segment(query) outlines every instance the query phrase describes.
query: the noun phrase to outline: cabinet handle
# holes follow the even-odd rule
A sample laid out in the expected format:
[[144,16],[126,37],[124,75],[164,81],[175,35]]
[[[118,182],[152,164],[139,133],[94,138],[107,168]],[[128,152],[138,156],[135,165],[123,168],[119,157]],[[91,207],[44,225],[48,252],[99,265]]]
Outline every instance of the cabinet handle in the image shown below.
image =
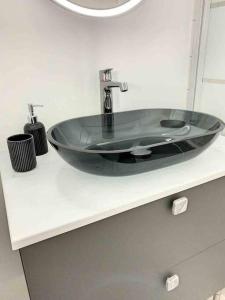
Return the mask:
[[182,197],[173,201],[172,210],[172,214],[175,216],[183,213],[187,211],[188,207],[188,198],[186,197]]
[[172,291],[179,287],[180,280],[178,275],[176,274],[172,276],[171,276],[166,279],[166,288],[168,292]]

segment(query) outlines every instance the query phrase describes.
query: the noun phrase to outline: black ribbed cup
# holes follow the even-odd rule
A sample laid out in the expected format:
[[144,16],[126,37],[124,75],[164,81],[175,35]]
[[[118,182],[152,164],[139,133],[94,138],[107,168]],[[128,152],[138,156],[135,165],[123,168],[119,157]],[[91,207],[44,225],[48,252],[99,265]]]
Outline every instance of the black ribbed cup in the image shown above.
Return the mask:
[[9,137],[7,140],[8,147],[11,161],[12,167],[16,172],[26,172],[31,170],[35,168],[37,164],[36,159],[35,149],[33,136],[30,134],[20,134]]

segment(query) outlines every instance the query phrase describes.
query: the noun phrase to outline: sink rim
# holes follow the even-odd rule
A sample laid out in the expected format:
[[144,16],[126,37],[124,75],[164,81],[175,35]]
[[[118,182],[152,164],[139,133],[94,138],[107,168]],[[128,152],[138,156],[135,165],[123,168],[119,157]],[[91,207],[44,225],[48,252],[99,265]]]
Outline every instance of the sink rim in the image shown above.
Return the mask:
[[[190,137],[185,137],[183,136],[175,138],[167,137],[167,139],[171,138],[171,140],[167,140],[167,142],[165,137],[165,142],[156,143],[151,145],[144,146],[140,146],[139,149],[150,149],[155,147],[182,141],[187,140],[193,139],[213,134],[217,134],[222,131],[225,127],[225,123],[219,118],[213,115],[205,113],[189,110],[178,109],[164,108],[149,108],[145,109],[139,109],[117,112],[111,113],[107,115],[116,115],[122,113],[126,113],[138,111],[150,111],[148,110],[155,111],[153,110],[177,111],[187,113],[193,113],[208,117],[215,119],[215,121],[219,122],[220,126],[215,130],[210,131],[204,134],[197,134]],[[47,134],[48,141],[56,147],[60,147],[67,150],[93,154],[106,154],[125,153],[135,151],[136,147],[126,149],[114,150],[100,150],[84,149],[77,146],[69,146],[61,143],[54,139],[52,135],[53,130],[58,126],[64,123],[69,121],[83,119],[83,118],[99,116],[103,116],[103,114],[94,114],[96,115],[83,116],[81,117],[68,119],[60,122],[52,126],[48,129]],[[152,135],[148,137],[160,137],[162,136],[156,135],[156,136]]]

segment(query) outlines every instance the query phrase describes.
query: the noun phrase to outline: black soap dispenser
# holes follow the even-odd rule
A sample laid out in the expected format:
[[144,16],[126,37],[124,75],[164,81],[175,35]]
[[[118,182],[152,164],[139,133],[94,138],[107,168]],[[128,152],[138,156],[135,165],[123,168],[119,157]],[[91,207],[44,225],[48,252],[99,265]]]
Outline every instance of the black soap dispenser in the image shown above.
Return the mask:
[[28,104],[29,114],[29,123],[25,124],[24,129],[24,133],[32,134],[34,139],[35,149],[36,155],[38,156],[46,154],[48,151],[48,146],[47,142],[46,133],[44,125],[40,122],[38,122],[37,117],[38,116],[34,115],[34,108],[37,107],[43,107],[43,105],[38,105]]

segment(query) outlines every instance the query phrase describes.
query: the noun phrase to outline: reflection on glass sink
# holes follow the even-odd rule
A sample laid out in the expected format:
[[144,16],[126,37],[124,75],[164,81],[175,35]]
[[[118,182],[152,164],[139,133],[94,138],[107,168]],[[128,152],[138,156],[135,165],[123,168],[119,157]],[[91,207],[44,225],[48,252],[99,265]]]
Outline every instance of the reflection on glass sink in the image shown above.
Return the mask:
[[91,116],[73,119],[62,122],[49,129],[48,134],[48,140],[62,158],[71,165],[81,170],[99,175],[118,176],[130,175],[145,172],[158,168],[181,162],[194,157],[199,154],[210,145],[224,128],[224,123],[216,117],[206,114],[183,110],[163,109],[147,109]]

